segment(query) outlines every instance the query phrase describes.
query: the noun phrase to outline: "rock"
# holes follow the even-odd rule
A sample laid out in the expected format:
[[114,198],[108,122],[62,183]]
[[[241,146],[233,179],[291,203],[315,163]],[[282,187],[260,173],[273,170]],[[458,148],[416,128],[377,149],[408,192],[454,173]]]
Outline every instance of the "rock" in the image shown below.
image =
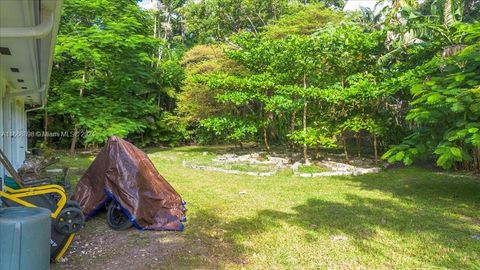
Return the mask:
[[332,240],[335,241],[346,241],[349,239],[345,236],[339,235],[335,236],[332,236]]
[[301,166],[301,163],[297,162],[293,165],[292,164],[292,169],[295,175],[302,177],[317,177],[332,176],[349,175],[353,175],[355,176],[370,173],[377,173],[381,171],[381,168],[377,167],[371,168],[366,168],[358,167],[343,163],[331,161],[326,160],[326,161],[321,162],[317,165],[325,167],[331,171],[326,172],[306,174],[304,173],[295,173],[298,171],[298,167]]
[[[213,166],[195,165],[194,164],[188,165],[186,161],[182,161],[182,165],[185,167],[189,167],[196,169],[220,172],[228,174],[240,174],[264,177],[275,175],[279,169],[287,167],[290,162],[290,160],[286,158],[278,157],[267,155],[265,160],[259,158],[264,157],[264,153],[253,153],[250,154],[238,156],[234,154],[225,154],[217,156],[216,158],[212,159],[213,162],[222,164],[231,163],[265,164],[275,165],[275,168],[269,172],[242,171],[225,169]],[[330,158],[318,163],[319,166],[326,168],[331,171],[315,173],[298,173],[299,168],[303,164],[300,162],[296,162],[290,167],[296,176],[305,177],[322,177],[329,176],[352,175],[360,175],[370,173],[377,173],[381,171],[380,167],[367,168],[359,167],[344,163],[332,161]],[[208,152],[203,152],[204,156]]]
[[60,168],[56,169],[50,169],[44,170],[48,173],[60,173],[64,170]]
[[244,195],[248,193],[245,191],[240,191],[239,193],[240,195]]
[[261,164],[268,164],[275,165],[278,167],[286,167],[290,160],[280,157],[266,156],[266,160],[262,159],[262,153],[253,153],[250,154],[238,156],[231,154],[225,154],[211,160],[214,162],[225,163],[238,163]]
[[267,156],[267,160],[274,163],[278,165],[285,165],[289,163],[289,160],[284,158],[269,156]]
[[291,168],[294,172],[298,171],[298,170],[301,165],[301,163],[299,162],[295,162],[291,167]]

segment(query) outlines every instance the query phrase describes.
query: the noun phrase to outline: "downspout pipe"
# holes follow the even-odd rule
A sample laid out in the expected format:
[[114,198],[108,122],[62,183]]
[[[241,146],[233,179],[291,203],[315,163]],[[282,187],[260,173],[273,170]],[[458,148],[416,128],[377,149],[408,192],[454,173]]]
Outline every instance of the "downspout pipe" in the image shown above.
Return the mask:
[[42,110],[46,108],[46,87],[44,84],[41,89],[43,90],[38,93],[40,93],[41,103],[43,105],[36,107],[25,110],[25,113],[28,114],[28,112],[36,111],[38,110]]
[[54,24],[54,14],[55,13],[51,12],[48,17],[39,24],[35,26],[31,27],[6,27],[0,28],[0,38],[42,38],[48,35],[52,32]]
[[25,110],[25,113],[28,113],[34,111],[41,110],[45,109],[45,104],[44,102],[41,106],[32,108],[30,109]]

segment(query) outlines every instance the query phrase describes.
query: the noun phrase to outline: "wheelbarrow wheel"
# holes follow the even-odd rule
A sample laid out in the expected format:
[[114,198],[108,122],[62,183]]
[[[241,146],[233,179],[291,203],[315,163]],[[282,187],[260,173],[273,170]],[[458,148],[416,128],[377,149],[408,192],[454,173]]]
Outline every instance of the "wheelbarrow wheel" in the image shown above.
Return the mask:
[[123,212],[120,206],[116,203],[112,201],[109,205],[107,211],[107,222],[110,227],[114,230],[125,230],[133,226],[133,224]]
[[76,208],[81,209],[81,208],[78,202],[77,202],[73,200],[68,200],[65,206],[66,207],[72,207]]
[[69,235],[77,232],[84,226],[85,222],[85,218],[81,210],[77,208],[73,207],[67,207],[62,210],[54,221],[54,226],[57,231],[61,234],[65,235]]

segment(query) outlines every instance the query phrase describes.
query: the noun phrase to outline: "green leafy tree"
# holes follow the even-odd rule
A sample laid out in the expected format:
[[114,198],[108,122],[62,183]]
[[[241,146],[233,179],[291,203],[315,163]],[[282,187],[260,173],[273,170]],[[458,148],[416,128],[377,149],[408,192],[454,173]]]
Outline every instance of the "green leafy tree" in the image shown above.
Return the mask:
[[[177,106],[176,111],[182,126],[186,127],[189,131],[193,140],[202,143],[221,142],[221,136],[214,136],[203,126],[201,121],[208,118],[221,116],[230,110],[229,105],[216,101],[216,96],[219,92],[218,90],[209,88],[205,82],[205,78],[211,75],[220,73],[229,74],[241,74],[245,71],[241,66],[234,61],[226,57],[224,53],[224,47],[212,45],[198,45],[186,52],[182,59],[181,63],[185,73],[185,78],[182,83],[182,90],[177,97]],[[210,127],[216,122],[212,122],[209,126]]]
[[237,1],[235,0],[204,0],[200,1],[192,1],[183,8],[183,15],[186,19],[187,34],[193,36],[199,41],[204,42],[224,40],[233,34],[245,30],[256,33],[272,19],[277,19],[288,11],[288,0],[282,0],[255,1],[247,0]]
[[322,4],[312,4],[308,5],[302,5],[294,7],[297,11],[283,16],[277,20],[265,26],[264,29],[266,35],[272,38],[285,38],[292,35],[308,35],[312,34],[328,23],[339,23],[342,19],[341,13],[327,8]]
[[142,94],[159,87],[156,83],[152,83],[156,70],[152,66],[151,54],[157,46],[157,41],[151,37],[150,16],[136,5],[135,1],[70,0],[65,3],[63,16],[56,50],[52,84],[48,109],[51,117],[63,118],[68,123],[66,127],[73,126],[74,132],[70,150],[74,152],[80,132],[87,134],[83,139],[83,144],[96,144],[104,142],[111,134],[126,137],[129,133],[143,131],[148,123],[147,118],[157,112],[152,100],[143,98]]

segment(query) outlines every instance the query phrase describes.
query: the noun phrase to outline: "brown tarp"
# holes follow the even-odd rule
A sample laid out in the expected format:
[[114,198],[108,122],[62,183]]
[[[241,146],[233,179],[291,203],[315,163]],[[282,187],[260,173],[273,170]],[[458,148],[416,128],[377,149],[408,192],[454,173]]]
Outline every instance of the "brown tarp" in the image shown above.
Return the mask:
[[78,201],[85,215],[92,217],[108,201],[112,199],[118,202],[135,226],[140,229],[163,230],[183,230],[183,224],[185,208],[182,198],[165,179],[161,176],[145,153],[130,143],[117,137],[111,137],[104,147],[79,181],[72,199]]

